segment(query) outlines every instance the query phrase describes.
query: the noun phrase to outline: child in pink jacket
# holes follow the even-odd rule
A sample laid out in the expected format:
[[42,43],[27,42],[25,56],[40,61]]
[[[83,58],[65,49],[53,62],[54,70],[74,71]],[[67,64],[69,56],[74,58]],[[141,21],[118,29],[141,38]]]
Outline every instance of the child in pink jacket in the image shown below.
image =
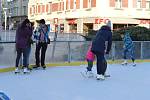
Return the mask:
[[88,64],[87,71],[87,72],[92,73],[93,62],[95,58],[95,56],[93,52],[91,50],[91,46],[93,45],[90,45],[88,50],[86,54],[86,60]]

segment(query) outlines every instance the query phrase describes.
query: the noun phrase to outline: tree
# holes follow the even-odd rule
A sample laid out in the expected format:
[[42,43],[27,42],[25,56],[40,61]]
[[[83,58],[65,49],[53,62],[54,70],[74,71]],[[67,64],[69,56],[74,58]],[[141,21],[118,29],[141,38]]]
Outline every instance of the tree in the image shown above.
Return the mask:
[[135,27],[130,27],[117,30],[113,31],[113,40],[116,41],[120,41],[121,39],[120,34],[121,32],[125,33],[126,30],[130,35],[133,41],[150,41],[150,29],[149,29],[145,27],[137,26]]

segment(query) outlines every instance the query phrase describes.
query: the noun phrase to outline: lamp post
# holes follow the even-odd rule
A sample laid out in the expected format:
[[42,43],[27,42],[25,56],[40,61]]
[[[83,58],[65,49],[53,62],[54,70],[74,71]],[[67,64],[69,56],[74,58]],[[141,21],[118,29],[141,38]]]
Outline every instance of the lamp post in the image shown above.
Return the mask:
[[6,34],[7,26],[7,9],[9,8],[3,8],[4,12],[5,20],[5,42],[7,38]]
[[11,25],[11,14],[13,13],[9,13],[9,34],[8,38],[9,36],[9,42],[10,40],[10,31],[12,26]]
[[9,8],[3,8],[4,12],[5,20],[5,31],[7,27],[7,9]]

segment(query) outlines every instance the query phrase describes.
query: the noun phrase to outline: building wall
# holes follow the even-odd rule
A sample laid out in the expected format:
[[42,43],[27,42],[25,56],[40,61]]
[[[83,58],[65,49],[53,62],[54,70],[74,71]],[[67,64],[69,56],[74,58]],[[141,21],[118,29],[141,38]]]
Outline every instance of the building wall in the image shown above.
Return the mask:
[[[146,0],[141,0],[141,2],[137,2],[137,0],[122,0],[122,2],[118,2],[121,0],[47,0],[46,2],[43,0],[29,0],[28,8],[28,16],[31,21],[40,20],[38,19],[44,18],[46,21],[46,23],[51,25],[52,29],[53,32],[54,30],[55,24],[64,24],[65,29],[63,30],[66,32],[70,32],[70,27],[77,27],[77,32],[80,33],[84,32],[84,26],[87,27],[92,27],[93,24],[93,29],[95,30],[99,29],[100,26],[108,22],[108,20],[111,20],[113,27],[113,24],[135,24],[149,27],[149,19],[150,7],[147,7]],[[58,23],[54,23],[54,22],[55,17],[56,18],[58,19]],[[76,26],[71,26],[74,25]]]
[[2,12],[1,14],[2,10],[2,1],[0,0],[0,22],[1,24],[1,20]]
[[11,21],[14,25],[14,27],[15,27],[26,18],[27,18],[28,12],[28,4],[29,0],[11,0],[13,1],[8,1],[7,4],[8,11],[7,12],[8,16],[10,16]]

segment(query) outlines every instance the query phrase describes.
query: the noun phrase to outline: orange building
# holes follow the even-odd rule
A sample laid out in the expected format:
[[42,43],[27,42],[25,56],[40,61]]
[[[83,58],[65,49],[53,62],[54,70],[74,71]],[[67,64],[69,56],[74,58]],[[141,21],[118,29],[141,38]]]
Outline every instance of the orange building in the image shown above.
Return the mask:
[[72,32],[83,33],[84,35],[90,30],[97,30],[99,29],[101,25],[103,25],[109,21],[111,21],[111,23],[112,29],[116,29],[122,27],[134,25],[138,25],[148,27],[149,29],[150,25],[150,17],[149,19],[150,13],[150,0],[29,0],[28,8],[28,16],[31,21],[35,21],[43,18],[45,19],[47,24],[50,24],[51,28],[51,31],[55,31],[55,26],[59,26],[59,29],[63,32]]

